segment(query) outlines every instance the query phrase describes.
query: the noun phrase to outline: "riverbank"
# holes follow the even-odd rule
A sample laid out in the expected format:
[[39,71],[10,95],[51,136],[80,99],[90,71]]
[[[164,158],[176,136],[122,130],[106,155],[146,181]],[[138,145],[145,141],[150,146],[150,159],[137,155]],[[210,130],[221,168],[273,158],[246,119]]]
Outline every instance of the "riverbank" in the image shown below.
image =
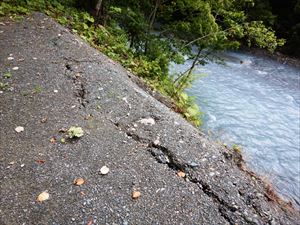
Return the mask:
[[[1,184],[0,224],[102,224],[106,223],[129,224],[152,223],[169,224],[299,224],[299,212],[276,203],[268,198],[262,182],[251,175],[240,170],[236,165],[235,158],[232,152],[210,141],[200,132],[181,117],[153,98],[129,79],[128,75],[133,76],[121,66],[91,47],[81,39],[42,14],[35,14],[18,23],[7,20],[1,22],[0,44],[1,82],[7,84],[1,91],[0,106],[0,121]],[[75,140],[67,138],[65,130],[72,126],[77,126],[83,129],[85,135]],[[37,197],[46,191],[48,198],[37,201]],[[109,172],[105,175],[100,171],[103,166],[108,166]],[[78,177],[84,179],[84,184],[73,183]]]
[[276,61],[282,64],[287,65],[293,66],[299,68],[300,68],[300,59],[298,58],[292,57],[279,52],[276,52],[272,53],[264,49],[250,48],[241,48],[241,52],[242,51],[261,57],[265,57]]

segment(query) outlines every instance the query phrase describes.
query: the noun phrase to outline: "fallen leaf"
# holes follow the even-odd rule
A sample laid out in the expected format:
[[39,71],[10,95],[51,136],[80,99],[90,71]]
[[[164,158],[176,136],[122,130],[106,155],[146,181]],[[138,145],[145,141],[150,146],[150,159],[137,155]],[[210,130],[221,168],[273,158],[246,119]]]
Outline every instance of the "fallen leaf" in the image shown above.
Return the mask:
[[61,138],[60,141],[62,144],[65,144],[66,142],[65,138]]
[[89,219],[88,223],[86,224],[88,225],[92,225],[93,223],[93,219]]
[[47,191],[46,191],[42,192],[42,193],[38,195],[37,200],[38,202],[42,202],[49,199],[50,195],[49,194]]
[[80,193],[81,196],[85,196],[86,195],[82,190]]
[[183,178],[187,175],[182,171],[178,171],[177,175],[182,178]]
[[74,180],[73,184],[77,186],[80,186],[84,184],[85,182],[86,181],[82,178],[78,178]]
[[92,117],[92,114],[88,114],[87,117],[86,115],[84,119],[87,120],[92,119],[93,115]]
[[63,133],[67,132],[67,129],[65,128],[60,128],[59,131],[59,133]]
[[45,163],[47,161],[45,160],[39,159],[41,160],[36,160],[36,163],[41,164]]
[[132,198],[134,199],[138,199],[141,195],[142,194],[138,191],[133,191],[132,194]]
[[106,166],[104,166],[100,169],[100,173],[103,175],[109,174],[107,173],[111,170]]
[[24,127],[20,126],[19,126],[15,128],[15,131],[19,133],[24,131]]
[[50,141],[52,144],[56,144],[56,140],[53,136],[50,140]]

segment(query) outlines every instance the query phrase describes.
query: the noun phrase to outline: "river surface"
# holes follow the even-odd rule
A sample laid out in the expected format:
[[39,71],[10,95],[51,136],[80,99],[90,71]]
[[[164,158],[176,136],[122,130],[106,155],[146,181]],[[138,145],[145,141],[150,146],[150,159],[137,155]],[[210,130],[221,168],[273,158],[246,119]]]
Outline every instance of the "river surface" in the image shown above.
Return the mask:
[[[188,93],[196,97],[197,103],[204,113],[202,129],[217,139],[230,145],[235,144],[242,146],[243,155],[250,169],[266,177],[270,181],[281,196],[293,202],[296,206],[300,207],[300,68],[284,65],[270,59],[239,52],[229,52],[223,55],[226,65],[211,63],[197,68],[196,72],[207,75],[194,82]],[[184,71],[192,62],[188,62],[184,65],[173,65],[171,70]]]

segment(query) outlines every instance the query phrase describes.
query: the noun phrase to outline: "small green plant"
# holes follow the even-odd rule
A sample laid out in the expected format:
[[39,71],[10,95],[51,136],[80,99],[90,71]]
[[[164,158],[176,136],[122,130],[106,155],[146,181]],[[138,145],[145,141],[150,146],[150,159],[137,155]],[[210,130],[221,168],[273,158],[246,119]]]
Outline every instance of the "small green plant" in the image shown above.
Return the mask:
[[8,72],[4,74],[4,78],[8,79],[12,77],[12,74]]
[[73,126],[69,128],[68,131],[68,137],[71,138],[78,138],[83,136],[84,134],[84,132],[82,128],[81,127],[77,127]]
[[34,87],[34,89],[33,93],[36,94],[38,94],[42,92],[42,90],[41,86],[37,85]]
[[0,82],[0,90],[6,90],[8,87],[8,83],[6,83]]
[[239,145],[235,144],[233,144],[232,149],[237,153],[241,154],[241,147]]

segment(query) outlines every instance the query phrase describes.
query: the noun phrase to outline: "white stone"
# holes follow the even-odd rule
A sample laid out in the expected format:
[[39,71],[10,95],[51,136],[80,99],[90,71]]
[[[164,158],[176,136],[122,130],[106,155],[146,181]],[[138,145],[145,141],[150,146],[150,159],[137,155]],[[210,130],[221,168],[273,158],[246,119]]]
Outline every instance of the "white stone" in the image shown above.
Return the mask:
[[111,170],[106,166],[104,166],[100,169],[100,173],[103,175],[109,174],[107,173]]
[[138,121],[139,122],[142,124],[149,125],[154,125],[155,124],[155,120],[152,118],[145,118]]
[[24,127],[20,126],[19,126],[15,128],[15,131],[19,133],[24,131]]

